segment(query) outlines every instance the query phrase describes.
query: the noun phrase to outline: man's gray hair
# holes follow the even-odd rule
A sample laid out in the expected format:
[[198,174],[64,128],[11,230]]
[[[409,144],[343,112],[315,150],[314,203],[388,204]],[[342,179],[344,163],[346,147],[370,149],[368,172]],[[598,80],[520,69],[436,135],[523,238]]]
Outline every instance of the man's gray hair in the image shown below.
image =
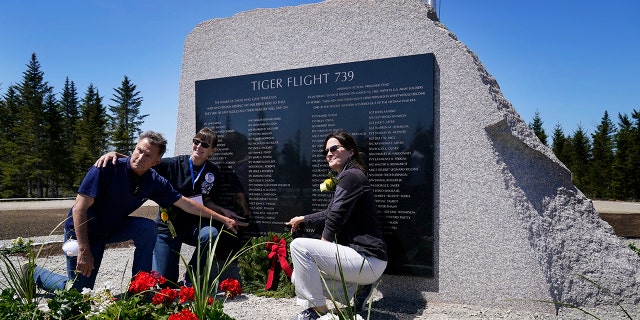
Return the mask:
[[144,139],[148,139],[150,144],[153,145],[158,146],[160,150],[159,154],[161,158],[162,157],[166,151],[167,145],[167,141],[161,133],[159,133],[152,131],[147,131],[143,133],[139,137],[138,141],[140,141]]

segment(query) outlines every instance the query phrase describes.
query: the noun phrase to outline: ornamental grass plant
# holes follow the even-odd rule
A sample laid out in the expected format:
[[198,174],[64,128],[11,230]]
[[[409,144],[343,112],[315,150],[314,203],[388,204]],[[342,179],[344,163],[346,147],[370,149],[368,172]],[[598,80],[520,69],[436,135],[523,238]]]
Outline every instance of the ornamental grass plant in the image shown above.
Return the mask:
[[[11,246],[0,251],[0,260],[3,266],[2,279],[2,284],[15,294],[15,300],[24,305],[32,305],[36,303],[36,284],[34,278],[34,273],[36,262],[40,256],[44,247],[44,243],[38,246],[37,250],[34,250],[34,246],[31,240],[26,241],[19,236],[11,242]],[[25,253],[25,258],[16,260],[10,258],[10,256],[18,253]],[[65,223],[66,219],[57,225],[49,234],[50,236]]]
[[[341,288],[330,288],[327,280],[323,277],[321,272],[321,279],[326,290],[329,294],[329,299],[333,305],[334,309],[330,309],[328,314],[324,315],[319,319],[326,320],[362,320],[364,319],[357,309],[356,299],[351,296],[348,289],[348,285],[344,277],[342,265],[340,257],[340,251],[336,249],[336,260],[340,277],[340,282]],[[372,298],[370,295],[365,303],[366,320],[371,318],[371,310]],[[361,274],[364,267],[364,260],[359,271]],[[356,283],[356,288],[355,292],[357,292],[360,285]],[[336,297],[334,294],[340,295]],[[336,246],[338,246],[337,241],[336,242]]]
[[32,304],[36,302],[36,289],[35,282],[33,278],[33,274],[36,260],[39,254],[39,251],[37,252],[29,245],[26,252],[26,260],[21,263],[10,258],[10,253],[0,252],[0,260],[4,268],[2,274],[3,284],[7,286],[15,295],[18,301],[23,304]]
[[[188,263],[182,255],[180,257],[187,270],[187,274],[192,285],[194,299],[191,308],[198,319],[231,319],[222,310],[222,303],[211,306],[211,297],[215,297],[218,292],[218,285],[220,282],[220,277],[224,271],[247,250],[243,247],[237,252],[226,257],[222,266],[218,265],[215,252],[221,236],[223,232],[229,232],[222,229],[215,238],[215,242],[208,241],[205,249],[206,255],[202,257],[203,251],[199,242],[196,249],[197,257],[197,261],[201,261],[201,259],[205,259],[205,266],[203,271],[201,268],[201,264],[197,262],[195,270],[189,268]],[[212,269],[216,263],[217,275],[212,275]],[[213,236],[209,234],[209,240]],[[236,236],[230,233],[231,236]]]

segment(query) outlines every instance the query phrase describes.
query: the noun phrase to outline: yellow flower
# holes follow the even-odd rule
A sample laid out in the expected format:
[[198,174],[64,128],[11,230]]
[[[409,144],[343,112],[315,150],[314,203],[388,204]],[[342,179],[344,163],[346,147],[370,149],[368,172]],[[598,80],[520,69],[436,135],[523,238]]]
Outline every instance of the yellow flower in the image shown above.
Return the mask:
[[335,190],[337,182],[337,180],[333,175],[329,174],[329,178],[325,179],[323,183],[320,184],[320,191],[323,192],[332,192]]
[[166,223],[168,228],[169,228],[172,238],[175,238],[177,234],[171,220],[173,213],[171,210],[171,206],[167,208],[161,208],[160,211],[160,217],[162,221]]

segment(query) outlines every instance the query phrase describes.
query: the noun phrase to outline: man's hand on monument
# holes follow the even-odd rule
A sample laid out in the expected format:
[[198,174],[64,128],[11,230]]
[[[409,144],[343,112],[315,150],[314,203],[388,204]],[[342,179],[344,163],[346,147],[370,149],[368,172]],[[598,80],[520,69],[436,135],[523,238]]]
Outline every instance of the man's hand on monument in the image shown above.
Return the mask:
[[224,222],[225,228],[226,228],[230,230],[235,234],[237,234],[237,231],[239,227],[249,226],[247,222],[241,222],[234,219],[228,219]]
[[223,214],[224,215],[235,220],[245,220],[246,218],[235,213],[234,211],[222,208],[224,209],[221,210]]

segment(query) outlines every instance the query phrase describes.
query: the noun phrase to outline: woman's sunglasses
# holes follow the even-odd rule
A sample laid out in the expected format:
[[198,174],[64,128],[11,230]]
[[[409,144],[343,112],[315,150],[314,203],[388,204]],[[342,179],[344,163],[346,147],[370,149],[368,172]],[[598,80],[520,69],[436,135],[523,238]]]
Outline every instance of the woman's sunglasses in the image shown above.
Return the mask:
[[192,139],[193,145],[197,146],[200,145],[204,148],[209,148],[211,145],[209,143],[203,142],[197,139],[193,139],[193,141]]
[[329,148],[322,151],[322,152],[325,157],[328,153],[329,152],[333,153],[337,151],[340,147],[343,147],[340,145],[334,145],[330,147]]

